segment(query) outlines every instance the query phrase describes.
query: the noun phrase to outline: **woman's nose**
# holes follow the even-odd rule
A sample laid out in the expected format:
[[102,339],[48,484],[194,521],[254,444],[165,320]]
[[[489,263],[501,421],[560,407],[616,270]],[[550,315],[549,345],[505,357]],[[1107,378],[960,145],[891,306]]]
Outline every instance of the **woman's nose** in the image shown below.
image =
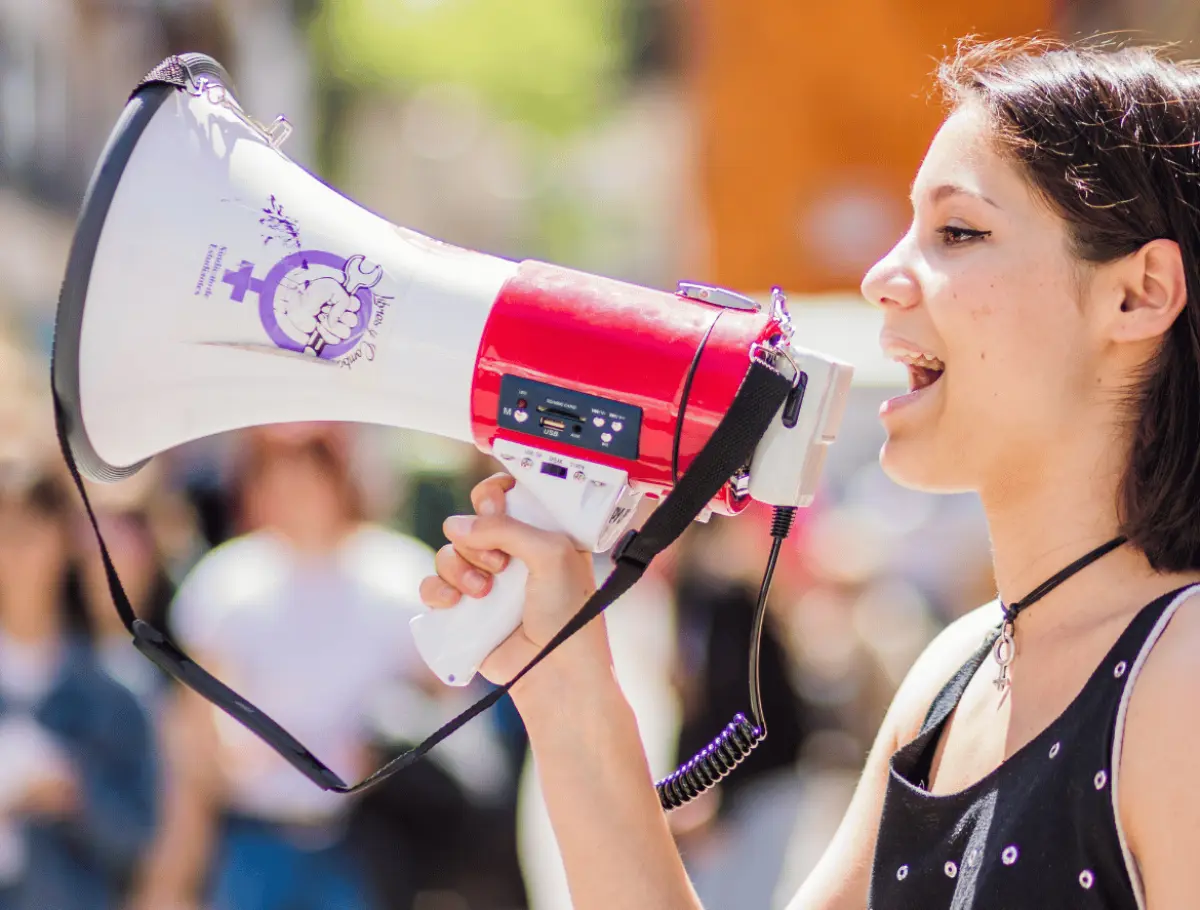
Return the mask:
[[919,287],[912,272],[903,261],[905,243],[902,239],[892,250],[875,264],[866,274],[861,284],[861,292],[868,301],[880,307],[895,306],[905,308],[915,305],[920,297]]

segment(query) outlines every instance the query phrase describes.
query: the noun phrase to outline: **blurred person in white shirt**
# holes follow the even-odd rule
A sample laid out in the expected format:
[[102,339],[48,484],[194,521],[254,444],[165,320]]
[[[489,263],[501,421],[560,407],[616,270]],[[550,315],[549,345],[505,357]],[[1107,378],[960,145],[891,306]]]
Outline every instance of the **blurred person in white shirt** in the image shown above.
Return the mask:
[[[204,556],[182,584],[171,609],[171,634],[189,654],[290,731],[343,779],[354,782],[370,771],[369,703],[379,689],[404,677],[425,685],[429,675],[411,645],[408,621],[421,608],[417,592],[420,578],[433,567],[433,553],[426,545],[367,520],[362,486],[355,477],[352,428],[343,424],[304,424],[257,428],[243,434],[233,491],[242,533]],[[217,910],[367,910],[376,906],[365,869],[346,837],[351,798],[321,790],[247,730],[190,692],[183,692],[169,722],[173,779],[167,828],[141,892],[140,907],[196,906],[200,900]]]

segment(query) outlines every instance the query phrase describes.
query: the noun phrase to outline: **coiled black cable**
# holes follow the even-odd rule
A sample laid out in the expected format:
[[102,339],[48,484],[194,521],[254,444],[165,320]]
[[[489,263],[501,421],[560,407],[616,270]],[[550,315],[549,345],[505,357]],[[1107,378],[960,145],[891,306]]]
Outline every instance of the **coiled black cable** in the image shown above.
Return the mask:
[[760,588],[753,623],[749,661],[750,717],[740,712],[713,741],[674,772],[655,784],[662,808],[667,811],[680,807],[714,786],[736,768],[768,734],[762,711],[759,672],[761,635],[765,618],[767,597],[782,544],[791,531],[796,512],[796,507],[775,507],[771,527],[772,545]]

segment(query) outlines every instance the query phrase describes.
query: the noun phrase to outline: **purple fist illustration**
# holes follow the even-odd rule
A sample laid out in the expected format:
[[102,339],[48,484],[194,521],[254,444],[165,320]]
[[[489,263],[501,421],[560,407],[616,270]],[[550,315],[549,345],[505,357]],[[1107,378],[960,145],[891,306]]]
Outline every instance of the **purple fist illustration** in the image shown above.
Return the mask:
[[360,289],[374,287],[382,277],[382,268],[377,265],[368,270],[363,268],[364,256],[357,255],[347,260],[342,283],[332,276],[300,281],[290,280],[282,282],[275,303],[276,317],[289,336],[305,339],[305,354],[318,356],[326,345],[335,345],[347,341],[359,327],[362,302],[358,295]]
[[349,338],[358,324],[358,313],[362,302],[356,297],[350,295],[342,285],[332,278],[320,278],[305,282],[300,294],[288,302],[282,316],[286,317],[301,334],[308,338],[310,351],[318,340],[331,344],[336,344]]

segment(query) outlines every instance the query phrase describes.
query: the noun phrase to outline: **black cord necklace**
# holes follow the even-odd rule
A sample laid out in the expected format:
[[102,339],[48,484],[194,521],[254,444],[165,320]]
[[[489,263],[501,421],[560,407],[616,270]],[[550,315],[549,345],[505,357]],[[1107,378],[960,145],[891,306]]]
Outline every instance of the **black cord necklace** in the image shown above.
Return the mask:
[[993,685],[1002,693],[1011,685],[1007,670],[1015,655],[1014,626],[1017,616],[1027,608],[1076,573],[1126,542],[1126,537],[1118,536],[1081,557],[1042,583],[1023,599],[1011,605],[1000,604],[1003,614],[1003,624],[993,650],[993,656],[1000,669]]

